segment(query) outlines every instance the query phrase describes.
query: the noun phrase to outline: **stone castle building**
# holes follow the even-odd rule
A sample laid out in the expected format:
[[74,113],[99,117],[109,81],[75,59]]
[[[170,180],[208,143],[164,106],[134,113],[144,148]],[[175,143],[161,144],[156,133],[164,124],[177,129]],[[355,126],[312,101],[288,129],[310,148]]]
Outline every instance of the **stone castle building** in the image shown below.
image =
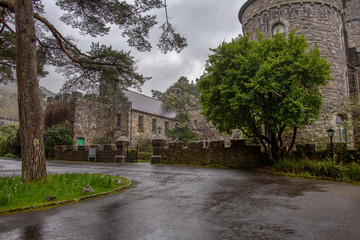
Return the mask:
[[359,94],[360,90],[360,16],[360,0],[329,0],[307,1],[285,0],[248,0],[242,7],[239,12],[239,17],[244,33],[251,33],[251,38],[254,39],[257,31],[261,32],[270,38],[278,30],[286,36],[292,29],[296,28],[296,34],[304,34],[307,39],[312,45],[317,44],[322,56],[332,63],[332,78],[326,86],[322,88],[323,101],[324,101],[323,111],[319,119],[312,125],[306,127],[300,131],[297,139],[297,143],[304,143],[313,142],[320,146],[324,146],[329,140],[326,130],[329,128],[336,128],[336,140],[349,143],[353,142],[352,132],[346,130],[343,123],[347,120],[352,118],[352,113],[346,113],[341,110],[341,103]]
[[124,134],[130,141],[130,145],[135,145],[141,142],[151,141],[152,137],[159,131],[159,127],[164,131],[174,128],[178,122],[176,112],[167,110],[164,103],[160,101],[132,91],[124,90],[115,99],[111,104],[102,103],[83,97],[81,93],[76,92],[71,95],[61,95],[56,98],[48,98],[48,105],[45,112],[45,128],[68,120],[73,125],[74,141],[78,145],[87,145],[94,144],[97,138],[109,138],[115,140]]
[[[53,97],[48,98],[48,103],[44,116],[45,128],[58,124],[67,120],[73,125],[74,141],[77,145],[90,145],[96,143],[96,139],[105,138],[115,140],[124,134],[130,141],[130,146],[143,145],[151,145],[151,140],[160,129],[163,134],[169,129],[173,129],[176,125],[180,123],[177,119],[177,113],[173,110],[167,110],[164,102],[132,91],[124,90],[118,96],[108,104],[103,103],[90,99],[78,92],[76,92],[71,95],[60,95],[55,98]],[[230,136],[219,134],[200,114],[200,107],[195,102],[188,114],[190,118],[189,125],[189,129],[196,133],[200,139],[214,140],[219,139],[228,140]]]

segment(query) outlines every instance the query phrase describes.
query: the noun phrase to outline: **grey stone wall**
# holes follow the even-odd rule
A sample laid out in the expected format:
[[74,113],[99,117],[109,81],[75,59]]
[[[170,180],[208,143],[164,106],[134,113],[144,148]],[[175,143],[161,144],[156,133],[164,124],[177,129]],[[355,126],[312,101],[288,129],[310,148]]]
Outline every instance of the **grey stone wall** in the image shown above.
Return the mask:
[[262,0],[249,0],[239,12],[239,18],[243,26],[243,32],[252,32],[251,37],[256,38],[256,29],[269,37],[273,27],[276,23],[281,22],[285,25],[286,33],[296,27],[296,34],[300,34],[304,33],[305,36],[312,45],[317,44],[322,56],[328,59],[332,64],[332,75],[328,85],[322,88],[322,92],[324,104],[324,108],[319,120],[315,121],[311,126],[307,126],[299,131],[297,143],[304,143],[311,142],[315,143],[319,146],[324,146],[328,140],[326,130],[330,127],[335,128],[335,117],[342,101],[343,100],[349,98],[349,85],[347,75],[347,62],[345,46],[343,16],[343,6],[341,0],[311,1]]
[[189,121],[189,129],[195,133],[199,138],[200,139],[206,138],[208,140],[230,140],[231,136],[224,134],[219,133],[211,124],[211,123],[207,122],[204,116],[200,114],[201,110],[201,108],[198,104],[194,104],[188,111]]
[[[125,137],[126,135],[129,139],[130,138],[130,134],[131,110],[132,108],[131,103],[125,95],[124,93],[120,93],[116,98],[112,107],[113,114],[112,116],[113,122],[111,126],[113,130],[114,134],[114,139],[116,139],[121,136],[122,136],[122,130],[125,130]],[[120,126],[119,128],[116,128],[115,124],[115,120],[116,114],[120,114],[121,117]]]
[[[165,122],[168,122],[169,129],[173,129],[179,121],[176,120],[154,115],[149,114],[142,112],[134,110],[131,112],[132,116],[132,130],[131,128],[132,133],[129,137],[130,141],[131,141],[131,145],[134,145],[138,143],[151,142],[152,138],[156,135],[156,132],[153,132],[152,126],[152,122],[155,118],[157,122],[157,128],[161,127],[162,129],[161,131],[164,135],[165,131]],[[139,129],[139,116],[143,116],[143,130]]]
[[263,166],[268,164],[265,154],[260,152],[260,146],[245,146],[245,140],[232,140],[229,147],[224,147],[224,141],[213,141],[209,142],[208,147],[204,147],[204,143],[202,141],[196,142],[188,142],[187,147],[183,147],[183,142],[171,142],[165,147],[160,149],[160,163],[167,164],[179,164],[212,165],[218,165],[237,168],[244,167],[254,167]]
[[[71,145],[67,146],[56,146],[55,149],[55,160],[76,161],[88,161],[88,158],[89,148],[96,148],[97,150],[96,155],[96,161],[99,162],[115,162],[115,156],[118,156],[116,147],[113,143],[112,145],[93,145],[75,146]],[[95,159],[95,158],[91,158],[89,160],[94,163]]]
[[[157,119],[157,127],[161,126],[163,134],[165,131],[165,122],[169,122],[169,129],[173,129],[178,121],[175,119],[171,119],[142,112],[138,111],[132,109],[132,104],[122,92],[120,95],[116,97],[112,104],[106,104],[100,103],[94,100],[85,98],[80,95],[63,97],[58,97],[58,100],[50,99],[45,114],[45,126],[49,127],[67,120],[73,124],[74,138],[74,143],[79,138],[84,138],[86,145],[93,144],[94,138],[106,137],[115,140],[122,135],[122,130],[125,130],[125,135],[130,141],[131,146],[135,145],[140,141],[144,142],[148,141],[151,146],[152,137],[156,134],[152,130],[152,120]],[[143,117],[143,131],[139,130],[138,125],[139,115]],[[115,123],[117,114],[120,114],[120,126],[116,128]]]
[[345,34],[347,42],[348,49],[349,75],[350,93],[354,96],[360,93],[360,85],[359,81],[360,77],[360,21],[360,0],[346,0],[344,9],[346,34]]
[[86,144],[92,144],[95,137],[105,137],[103,136],[112,137],[113,135],[114,127],[114,120],[111,106],[104,104],[96,102],[96,101],[80,98],[75,100],[75,110],[74,133],[74,142],[76,142],[78,138],[84,138]]
[[356,52],[360,54],[360,0],[346,0],[346,3],[344,9],[345,22],[348,41],[348,47],[351,48],[356,48]]

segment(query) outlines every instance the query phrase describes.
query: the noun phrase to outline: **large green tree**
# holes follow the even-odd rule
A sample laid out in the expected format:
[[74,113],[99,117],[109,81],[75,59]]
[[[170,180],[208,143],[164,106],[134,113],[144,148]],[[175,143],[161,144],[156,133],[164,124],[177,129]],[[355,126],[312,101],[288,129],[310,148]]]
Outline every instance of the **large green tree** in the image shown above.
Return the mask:
[[[330,77],[330,65],[322,56],[315,45],[311,49],[303,36],[296,36],[293,30],[286,39],[282,34],[277,34],[271,38],[266,38],[260,33],[255,41],[249,41],[249,35],[241,36],[229,42],[223,42],[218,48],[214,49],[207,62],[206,75],[199,83],[201,94],[200,99],[203,114],[219,131],[231,133],[232,129],[240,129],[246,134],[257,137],[266,151],[268,157],[271,161],[275,161],[287,155],[293,148],[296,137],[297,129],[309,124],[315,119],[319,117],[322,105],[322,96],[319,87],[325,85]],[[293,136],[287,145],[282,139],[287,130]]]
[[[71,37],[67,37],[46,19],[44,8],[40,0],[0,0],[0,5],[2,12],[0,19],[2,26],[0,30],[0,69],[7,69],[0,74],[0,80],[12,79],[16,63],[16,76],[18,87],[19,114],[22,150],[22,181],[37,180],[46,177],[46,170],[42,129],[42,115],[38,93],[38,77],[42,72],[44,63],[56,66],[67,78],[63,88],[68,91],[78,89],[90,92],[99,90],[101,79],[106,79],[121,87],[140,87],[147,78],[136,72],[134,59],[126,52],[98,43],[92,43],[89,51],[85,52],[80,49]],[[152,48],[149,39],[149,30],[157,24],[155,15],[147,14],[152,10],[166,7],[166,0],[135,0],[130,2],[114,0],[55,0],[56,5],[65,13],[59,18],[65,23],[80,30],[80,33],[94,37],[103,36],[109,33],[111,26],[118,26],[122,32],[122,36],[128,38],[128,44],[140,51],[148,51]],[[185,39],[175,32],[174,28],[168,20],[166,11],[165,23],[161,25],[162,33],[159,39],[158,48],[165,53],[174,50],[179,52],[187,45]]]
[[199,91],[196,84],[192,80],[191,83],[187,77],[182,76],[163,93],[157,90],[152,90],[152,97],[163,101],[168,109],[172,109],[177,110],[178,113],[182,115],[186,114],[186,113],[189,108],[191,104],[191,100],[195,100],[199,95]]

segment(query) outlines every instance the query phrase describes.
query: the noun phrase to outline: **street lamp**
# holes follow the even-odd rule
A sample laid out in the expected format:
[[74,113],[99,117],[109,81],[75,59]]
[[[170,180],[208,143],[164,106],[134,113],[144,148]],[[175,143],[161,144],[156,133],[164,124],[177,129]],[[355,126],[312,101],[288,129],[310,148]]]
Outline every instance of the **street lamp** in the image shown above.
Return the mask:
[[334,136],[335,132],[335,130],[334,130],[330,128],[330,129],[327,130],[327,133],[330,139],[330,144],[331,142],[330,148],[331,146],[331,156],[332,162],[334,161],[333,156],[334,156],[333,147],[333,142],[332,140]]
[[162,127],[160,125],[158,128],[159,134],[161,134]]

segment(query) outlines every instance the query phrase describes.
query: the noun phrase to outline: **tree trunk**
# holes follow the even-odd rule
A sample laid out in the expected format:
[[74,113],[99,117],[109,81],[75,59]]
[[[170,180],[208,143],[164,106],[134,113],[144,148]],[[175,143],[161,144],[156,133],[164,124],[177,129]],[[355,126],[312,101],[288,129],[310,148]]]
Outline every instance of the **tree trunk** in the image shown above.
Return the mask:
[[42,129],[43,123],[43,119],[39,96],[39,85],[37,77],[36,38],[32,4],[32,0],[15,0],[15,7],[16,35],[16,58],[18,93],[18,98],[21,140],[22,168],[22,181],[37,181],[47,176],[46,169]]

